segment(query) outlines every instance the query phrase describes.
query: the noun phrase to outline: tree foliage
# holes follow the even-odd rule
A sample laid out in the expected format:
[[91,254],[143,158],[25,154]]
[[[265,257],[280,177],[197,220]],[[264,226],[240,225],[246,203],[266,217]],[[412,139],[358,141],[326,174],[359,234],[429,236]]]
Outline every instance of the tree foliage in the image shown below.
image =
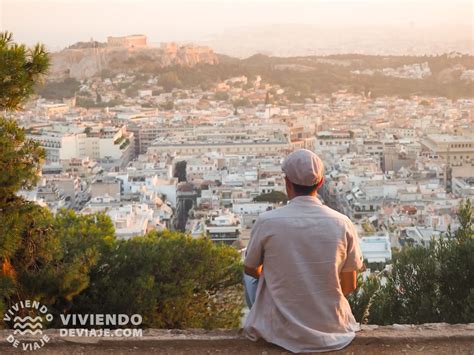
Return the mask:
[[33,187],[37,182],[41,164],[45,156],[44,150],[37,143],[30,139],[26,139],[24,130],[18,127],[15,121],[0,117],[0,192],[0,208],[10,200],[16,197],[15,193],[22,188],[27,189]]
[[[31,188],[36,184],[41,163],[44,158],[44,151],[38,144],[26,138],[23,130],[19,128],[15,121],[0,117],[0,263],[1,267],[0,280],[0,313],[11,298],[20,294],[24,291],[19,285],[18,280],[23,280],[24,275],[23,271],[35,266],[36,257],[45,262],[55,252],[54,241],[47,235],[49,228],[47,221],[50,217],[47,211],[38,206],[24,200],[16,194],[18,190]],[[0,33],[0,110],[16,110],[31,94],[34,86],[46,72],[49,62],[47,54],[42,46],[38,45],[31,49],[13,42],[11,33]],[[48,256],[47,248],[52,253]]]
[[46,72],[49,66],[49,57],[43,45],[38,44],[31,48],[26,47],[25,45],[14,43],[12,39],[12,34],[8,32],[1,32],[0,38],[0,110],[15,110],[33,93],[35,84],[40,80]]
[[427,246],[409,246],[394,255],[391,273],[386,274],[380,273],[378,277],[371,277],[360,283],[359,287],[349,298],[356,319],[364,323],[380,324],[445,322],[454,323],[470,323],[474,321],[474,228],[472,222],[472,207],[470,201],[461,202],[458,214],[458,218],[460,226],[455,232],[449,232],[447,236],[432,240]]
[[[474,83],[454,76],[447,80],[441,80],[440,75],[443,71],[459,64],[467,69],[472,68],[472,56],[466,55],[452,59],[446,55],[432,56],[376,56],[349,54],[351,55],[329,56],[325,59],[345,60],[348,66],[330,64],[321,62],[321,57],[304,57],[286,58],[270,57],[263,55],[256,55],[243,60],[219,55],[219,63],[214,65],[201,63],[192,67],[176,66],[161,67],[157,62],[144,64],[139,61],[134,62],[133,67],[128,67],[122,62],[120,66],[122,71],[145,72],[162,76],[159,84],[166,87],[166,92],[176,88],[187,88],[200,86],[203,90],[207,90],[220,82],[232,77],[244,75],[251,79],[259,74],[266,82],[279,85],[285,89],[285,95],[290,99],[296,102],[300,102],[316,93],[329,94],[339,90],[346,90],[358,94],[371,92],[371,97],[392,96],[408,97],[412,95],[420,95],[443,96],[454,99],[473,96]],[[426,78],[417,80],[376,75],[358,75],[351,72],[355,70],[378,69],[389,67],[397,68],[406,64],[422,63],[427,62],[431,69],[432,75]],[[305,65],[310,70],[302,71],[278,68],[281,64],[286,65]],[[246,88],[250,87],[252,83],[248,83]]]
[[178,178],[178,182],[183,182],[187,181],[187,176],[186,172],[187,162],[183,160],[184,161],[178,161],[175,166],[174,173],[174,177],[176,177]]
[[254,201],[259,202],[282,203],[285,203],[289,200],[286,194],[280,191],[275,190],[268,193],[264,193],[259,195],[254,198]]
[[233,101],[232,103],[235,109],[236,108],[243,107],[247,107],[251,106],[251,104],[250,100],[246,97],[239,99]]
[[109,218],[102,214],[79,216],[72,211],[62,211],[53,217],[48,210],[32,203],[23,202],[19,213],[22,223],[16,225],[12,234],[16,236],[17,243],[9,251],[8,262],[10,266],[10,274],[15,291],[3,299],[10,305],[21,300],[38,300],[45,304],[51,305],[57,312],[64,312],[68,307],[68,303],[78,294],[89,286],[89,270],[97,262],[102,246],[113,241],[115,231]]
[[[27,299],[38,300],[50,305],[56,305],[60,310],[69,301],[88,286],[88,270],[97,260],[100,241],[114,237],[113,226],[109,218],[103,215],[77,216],[72,212],[63,211],[54,216],[45,208],[28,201],[17,195],[18,190],[33,188],[37,182],[45,152],[36,142],[26,138],[25,133],[13,120],[0,118],[0,217],[0,314],[5,306]],[[48,60],[47,55],[40,45],[29,51],[24,46],[11,43],[11,34],[2,34],[0,41],[0,56],[6,60],[1,62],[0,85],[8,84],[2,87],[0,103],[2,109],[15,110],[31,94],[33,86],[46,71]],[[7,70],[16,69],[14,77],[3,68],[4,64],[12,65]]]
[[77,79],[73,78],[66,78],[61,81],[50,81],[41,86],[37,86],[36,90],[38,94],[47,99],[57,100],[61,100],[64,98],[70,98],[74,96],[78,91],[80,87],[80,83]]
[[145,236],[116,242],[103,253],[100,261],[91,273],[91,286],[76,299],[73,311],[81,313],[108,313],[143,314],[145,327],[172,328],[199,328],[238,327],[241,315],[242,301],[240,282],[242,271],[239,253],[233,248],[223,245],[217,245],[204,238],[195,239],[181,233],[165,231],[160,233],[152,232]]
[[174,102],[171,100],[167,100],[167,101],[159,105],[160,109],[167,111],[170,111],[174,109]]
[[173,91],[171,90],[175,88],[180,88],[182,87],[182,83],[180,79],[176,73],[172,71],[170,71],[164,73],[160,75],[158,81],[158,85],[162,86],[166,93],[167,92]]
[[221,91],[219,91],[215,93],[214,98],[215,100],[220,101],[227,101],[229,98],[229,94],[227,92]]

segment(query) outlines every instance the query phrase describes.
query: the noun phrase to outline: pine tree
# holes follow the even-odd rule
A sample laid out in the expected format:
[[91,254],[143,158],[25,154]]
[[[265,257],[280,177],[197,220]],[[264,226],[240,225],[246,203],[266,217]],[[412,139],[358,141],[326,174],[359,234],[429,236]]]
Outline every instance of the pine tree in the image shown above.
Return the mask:
[[19,108],[33,93],[35,84],[41,81],[49,68],[49,57],[43,45],[38,44],[31,48],[26,47],[25,45],[14,43],[12,39],[12,34],[8,32],[4,32],[0,34],[0,110],[15,110]]
[[[45,152],[38,144],[26,137],[24,130],[20,128],[14,120],[0,117],[0,307],[1,314],[6,306],[21,300],[38,300],[55,308],[59,312],[76,295],[85,289],[89,282],[88,269],[97,262],[100,246],[114,238],[114,230],[110,219],[103,215],[77,216],[72,212],[63,211],[54,216],[45,208],[28,201],[17,195],[18,190],[33,188],[37,182]],[[47,70],[49,61],[48,56],[41,44],[29,49],[24,46],[13,43],[11,33],[2,33],[0,39],[0,109],[7,111],[16,110],[31,94],[34,86],[41,78]]]
[[[39,209],[16,195],[17,190],[31,188],[37,181],[41,163],[44,157],[44,152],[35,142],[26,139],[24,131],[12,120],[0,117],[0,262],[1,267],[0,280],[0,314],[2,312],[6,298],[15,292],[18,272],[13,265],[13,256],[26,244],[21,233],[26,228],[34,227],[28,221],[33,222]],[[5,32],[0,34],[0,111],[11,111],[19,109],[21,104],[31,95],[34,86],[47,71],[49,64],[48,55],[42,45],[37,45],[31,48],[13,42],[11,33]],[[25,263],[31,262],[24,256]]]

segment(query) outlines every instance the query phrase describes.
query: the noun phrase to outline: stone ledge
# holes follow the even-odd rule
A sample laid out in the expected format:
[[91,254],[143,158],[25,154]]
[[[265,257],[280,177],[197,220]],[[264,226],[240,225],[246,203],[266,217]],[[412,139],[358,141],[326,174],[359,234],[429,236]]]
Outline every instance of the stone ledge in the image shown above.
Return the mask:
[[[240,330],[204,330],[200,329],[178,330],[148,329],[143,331],[143,337],[138,338],[112,337],[105,338],[79,337],[61,337],[58,330],[51,329],[44,332],[51,338],[50,342],[37,352],[52,354],[72,354],[81,353],[100,354],[104,352],[118,354],[128,354],[136,352],[142,354],[190,354],[230,353],[247,354],[278,354],[287,353],[284,349],[262,341],[256,343],[249,341],[243,337]],[[400,353],[413,354],[417,353],[456,354],[472,354],[474,347],[474,323],[453,325],[441,323],[418,325],[362,326],[362,330],[358,332],[354,341],[346,348],[336,353],[343,354],[385,354]],[[8,330],[0,330],[0,353],[14,353],[23,352],[13,348],[5,338],[12,333]]]

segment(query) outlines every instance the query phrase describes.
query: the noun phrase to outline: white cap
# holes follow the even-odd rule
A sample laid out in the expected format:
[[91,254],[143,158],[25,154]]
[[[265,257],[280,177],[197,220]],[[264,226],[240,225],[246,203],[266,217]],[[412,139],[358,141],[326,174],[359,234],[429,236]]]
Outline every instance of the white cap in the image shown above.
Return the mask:
[[324,176],[324,166],[322,161],[316,154],[309,150],[304,149],[300,149],[293,152],[287,156],[282,165],[282,169],[283,171],[291,182],[298,185],[309,186],[314,186],[321,182]]

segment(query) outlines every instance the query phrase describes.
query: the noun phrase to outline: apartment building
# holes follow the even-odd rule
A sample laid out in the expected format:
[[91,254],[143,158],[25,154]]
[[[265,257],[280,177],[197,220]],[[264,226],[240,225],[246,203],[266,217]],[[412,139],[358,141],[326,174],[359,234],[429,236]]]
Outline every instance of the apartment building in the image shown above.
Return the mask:
[[232,127],[200,127],[195,129],[191,129],[176,131],[168,131],[166,135],[158,138],[153,143],[148,149],[149,153],[161,154],[165,153],[175,155],[198,155],[211,152],[230,154],[269,154],[279,152],[283,154],[292,150],[291,141],[290,143],[288,128],[283,126],[256,126],[246,127],[242,126]]
[[474,164],[474,136],[460,136],[444,134],[432,134],[434,135],[429,135],[421,141],[423,153],[434,157],[438,157],[447,160],[449,155],[450,164],[454,165],[465,165]]
[[76,158],[83,158],[88,157],[101,163],[118,166],[125,166],[129,160],[133,157],[133,134],[126,131],[125,127],[92,127],[86,128],[75,126],[66,126],[53,125],[30,132],[27,137],[39,143],[46,150],[46,163],[55,163]]

